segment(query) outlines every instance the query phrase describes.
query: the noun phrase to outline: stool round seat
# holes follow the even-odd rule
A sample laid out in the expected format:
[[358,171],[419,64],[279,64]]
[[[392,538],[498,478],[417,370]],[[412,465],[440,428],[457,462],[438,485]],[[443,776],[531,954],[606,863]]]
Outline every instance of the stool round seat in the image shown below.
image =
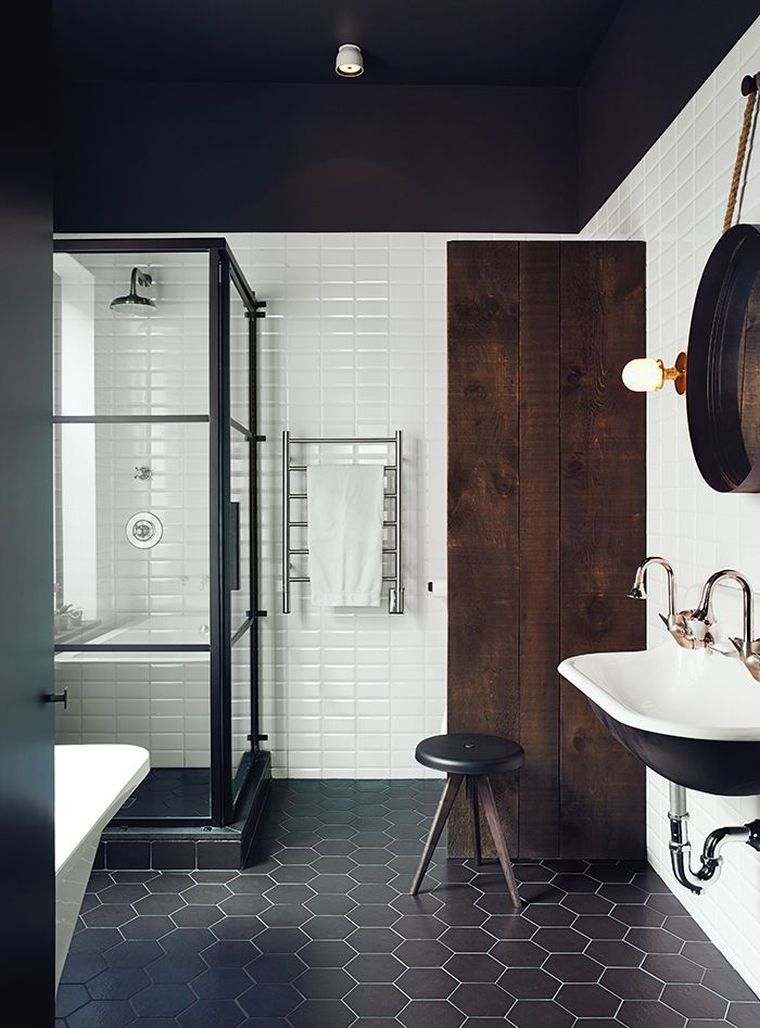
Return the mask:
[[420,742],[416,747],[415,758],[421,765],[455,775],[471,775],[498,774],[516,771],[524,765],[525,755],[521,746],[512,740],[496,736],[481,734],[457,733],[430,737]]

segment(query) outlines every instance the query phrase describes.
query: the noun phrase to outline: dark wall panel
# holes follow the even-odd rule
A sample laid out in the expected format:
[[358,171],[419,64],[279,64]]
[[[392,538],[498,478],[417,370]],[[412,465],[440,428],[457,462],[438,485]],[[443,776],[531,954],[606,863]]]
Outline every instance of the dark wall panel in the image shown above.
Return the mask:
[[66,87],[57,119],[56,230],[85,232],[212,231],[573,231],[576,224],[576,103],[573,89],[420,86],[286,85],[139,84],[99,83]]
[[[513,600],[519,587],[518,370],[518,243],[461,242],[448,244],[449,427],[448,432],[448,590],[455,600],[449,607],[448,628],[449,650],[448,725],[450,732],[473,731],[516,738],[519,733],[519,627]],[[472,852],[473,842],[464,797],[460,797],[449,823],[449,851],[452,856]],[[508,811],[509,845],[517,851],[518,810],[515,780],[509,776],[494,783],[500,808]],[[484,852],[492,853],[489,834],[483,832]]]
[[46,4],[30,3],[15,11],[14,31],[5,33],[6,51],[1,62],[4,93],[14,99],[5,105],[5,124],[0,150],[0,341],[3,374],[0,378],[0,641],[0,827],[0,985],[4,1007],[4,1020],[41,1028],[53,1024],[54,953],[53,760],[53,707],[40,699],[52,690],[52,366],[51,294],[52,290],[52,188],[48,114],[49,10]]
[[558,676],[559,642],[557,628],[559,616],[559,391],[560,305],[559,301],[560,243],[539,242],[520,246],[519,335],[519,457],[520,479],[519,525],[519,678],[520,740],[531,757],[521,775],[521,793],[530,800],[520,804],[520,852],[522,856],[544,856],[555,852],[559,831],[558,772]]
[[[560,424],[560,595],[559,646],[561,658],[585,652],[641,649],[645,647],[645,611],[627,598],[632,573],[646,551],[645,403],[642,395],[627,391],[619,374],[626,362],[645,351],[645,243],[630,242],[570,243],[563,243],[560,280]],[[560,687],[560,849],[565,857],[643,856],[645,849],[644,766],[618,743],[599,723],[581,692],[562,679]]]
[[[556,666],[563,657],[593,650],[636,649],[645,647],[644,613],[626,599],[631,573],[645,552],[645,406],[643,397],[625,391],[619,376],[624,362],[645,350],[644,243],[452,242],[448,248],[449,409],[448,584],[448,730],[502,734],[519,740],[527,754],[521,774],[500,779],[498,801],[514,853],[522,857],[638,857],[644,853],[644,771],[595,718],[580,691],[558,680]],[[469,822],[460,804],[448,838],[451,856],[473,854]]]
[[[758,0],[699,0],[626,0],[590,65],[579,92],[579,225],[581,229],[655,142],[746,29],[760,14]],[[758,68],[743,68],[741,74],[753,74]],[[737,104],[740,99],[737,77]]]

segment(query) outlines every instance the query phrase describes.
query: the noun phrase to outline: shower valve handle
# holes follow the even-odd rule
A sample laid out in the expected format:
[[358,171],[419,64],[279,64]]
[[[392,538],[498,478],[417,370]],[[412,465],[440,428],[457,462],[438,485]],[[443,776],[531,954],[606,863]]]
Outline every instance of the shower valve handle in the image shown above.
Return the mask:
[[54,703],[63,703],[64,710],[67,710],[68,702],[68,688],[66,688],[60,693],[56,693],[48,694],[46,697],[47,702]]

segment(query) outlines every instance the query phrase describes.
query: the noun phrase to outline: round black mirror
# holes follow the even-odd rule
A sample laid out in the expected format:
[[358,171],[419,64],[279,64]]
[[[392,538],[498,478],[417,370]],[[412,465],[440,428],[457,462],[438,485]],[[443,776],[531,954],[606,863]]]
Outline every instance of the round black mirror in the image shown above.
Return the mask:
[[760,492],[760,226],[739,224],[728,230],[713,249],[701,278],[693,310],[689,338],[686,394],[689,430],[695,459],[705,482],[719,492]]

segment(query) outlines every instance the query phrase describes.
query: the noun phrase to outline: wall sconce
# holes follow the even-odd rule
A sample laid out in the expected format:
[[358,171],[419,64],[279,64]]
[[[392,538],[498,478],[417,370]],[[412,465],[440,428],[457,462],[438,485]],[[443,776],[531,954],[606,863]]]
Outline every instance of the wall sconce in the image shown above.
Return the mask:
[[661,390],[666,381],[672,381],[678,395],[683,395],[686,390],[686,377],[687,357],[685,352],[679,352],[673,367],[666,367],[661,359],[647,358],[639,358],[629,361],[622,370],[622,378],[624,385],[630,390],[636,392],[645,392]]

